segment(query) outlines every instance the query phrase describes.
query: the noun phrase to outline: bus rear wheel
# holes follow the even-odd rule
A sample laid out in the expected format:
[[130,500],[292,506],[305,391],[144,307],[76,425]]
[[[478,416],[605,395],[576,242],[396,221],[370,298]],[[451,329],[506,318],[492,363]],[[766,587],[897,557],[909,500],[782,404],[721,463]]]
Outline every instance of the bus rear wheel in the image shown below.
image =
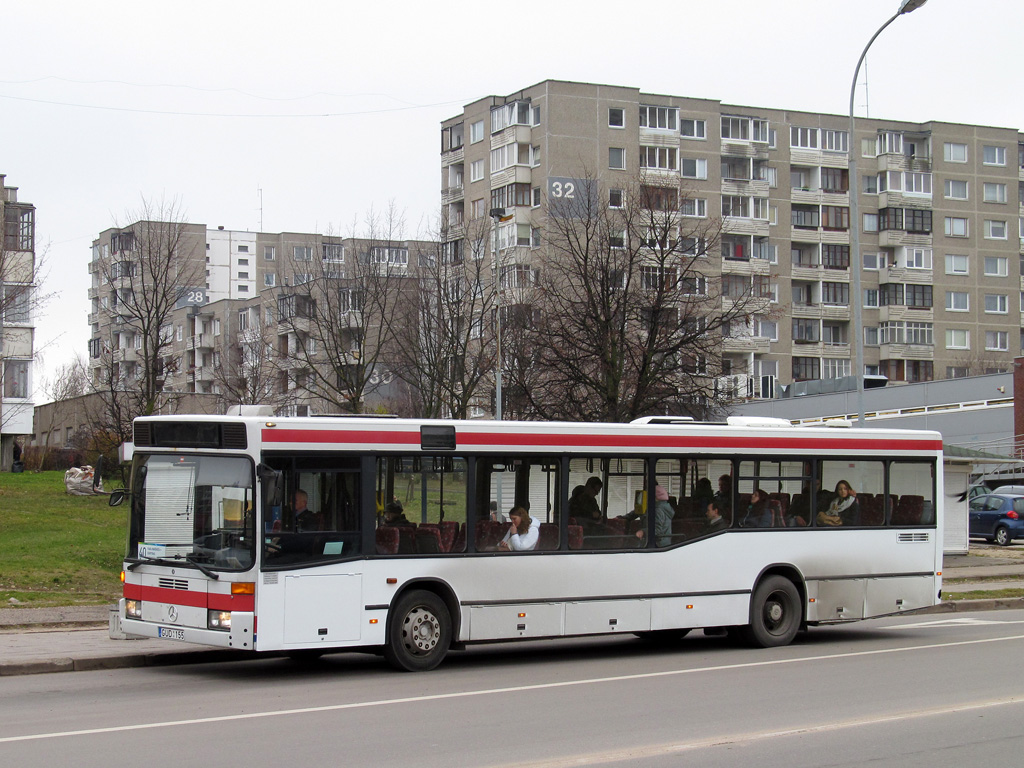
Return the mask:
[[744,638],[753,645],[761,647],[775,647],[789,644],[797,634],[802,620],[802,613],[799,593],[793,583],[787,578],[775,575],[767,577],[758,585],[753,594],[750,607],[750,623],[742,629]]
[[445,603],[435,593],[418,590],[407,593],[400,598],[391,613],[384,652],[385,658],[395,668],[401,671],[427,671],[439,665],[444,658],[451,643],[451,619]]

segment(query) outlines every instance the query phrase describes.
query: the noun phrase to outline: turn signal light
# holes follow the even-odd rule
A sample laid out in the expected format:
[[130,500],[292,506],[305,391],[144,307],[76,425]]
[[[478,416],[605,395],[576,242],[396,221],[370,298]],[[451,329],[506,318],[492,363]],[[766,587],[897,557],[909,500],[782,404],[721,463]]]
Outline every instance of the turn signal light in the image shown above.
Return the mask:
[[231,584],[231,595],[255,595],[255,582],[236,582]]
[[126,573],[123,569],[120,573],[120,580],[122,584],[125,583],[126,579]]

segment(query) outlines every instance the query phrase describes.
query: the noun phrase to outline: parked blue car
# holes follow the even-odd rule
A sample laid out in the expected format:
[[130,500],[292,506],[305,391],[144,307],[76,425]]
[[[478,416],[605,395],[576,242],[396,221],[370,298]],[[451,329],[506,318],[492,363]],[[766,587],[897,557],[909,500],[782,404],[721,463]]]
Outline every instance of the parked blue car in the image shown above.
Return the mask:
[[1004,546],[1009,545],[1013,539],[1024,538],[1024,495],[998,494],[990,494],[972,498],[969,503],[969,536],[983,537],[988,541]]

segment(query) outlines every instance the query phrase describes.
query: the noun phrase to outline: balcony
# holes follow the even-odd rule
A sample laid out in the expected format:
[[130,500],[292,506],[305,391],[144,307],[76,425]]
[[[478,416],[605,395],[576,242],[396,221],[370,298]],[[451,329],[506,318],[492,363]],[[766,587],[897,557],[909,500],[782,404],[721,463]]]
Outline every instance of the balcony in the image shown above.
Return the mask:
[[849,306],[845,305],[839,305],[823,304],[821,316],[823,320],[840,320],[849,321],[851,317],[851,311]]
[[464,145],[462,145],[457,148],[444,153],[442,153],[442,167],[446,167],[463,161],[464,155]]
[[723,139],[721,145],[721,154],[725,156],[746,157],[757,159],[766,160],[770,158],[768,144],[763,142],[748,142],[730,139]]
[[822,356],[824,349],[824,345],[819,341],[810,341],[795,339],[793,341],[792,355],[802,357],[818,357]]
[[933,196],[930,194],[916,194],[912,193],[908,194],[900,191],[889,191],[879,193],[878,198],[878,208],[882,209],[890,207],[897,208],[933,209]]
[[732,196],[752,196],[765,198],[769,197],[770,193],[769,183],[766,180],[752,179],[723,178],[721,191],[723,195]]
[[902,305],[888,305],[879,308],[879,323],[890,321],[930,322],[934,322],[934,312],[933,308],[925,308],[909,307]]
[[932,165],[929,157],[925,156],[918,156],[910,157],[904,154],[889,153],[877,156],[878,171],[891,171],[932,172]]
[[927,246],[932,245],[933,238],[931,233],[912,233],[896,229],[891,229],[878,232],[879,243],[879,247],[920,246]]
[[723,233],[732,234],[752,235],[762,237],[768,237],[770,232],[770,223],[766,220],[739,217],[724,217],[722,221]]
[[824,275],[824,268],[820,265],[806,265],[794,263],[791,269],[790,278],[794,281],[802,280],[815,282],[821,280]]
[[928,360],[934,359],[934,348],[932,345],[914,344],[895,344],[884,344],[880,346],[880,359]]
[[460,200],[464,199],[464,185],[458,185],[443,188],[441,193],[442,195],[442,205],[449,205]]
[[192,336],[187,339],[186,348],[191,350],[200,349],[213,349],[213,336],[209,333],[201,333]]
[[723,274],[740,275],[770,275],[772,270],[772,264],[764,259],[739,259],[723,258],[722,267]]
[[933,284],[933,271],[930,269],[921,269],[894,267],[890,267],[879,270],[879,284],[896,283]]
[[743,353],[768,354],[770,351],[770,340],[762,337],[744,336],[737,337],[727,337],[723,339],[723,351],[727,353]]

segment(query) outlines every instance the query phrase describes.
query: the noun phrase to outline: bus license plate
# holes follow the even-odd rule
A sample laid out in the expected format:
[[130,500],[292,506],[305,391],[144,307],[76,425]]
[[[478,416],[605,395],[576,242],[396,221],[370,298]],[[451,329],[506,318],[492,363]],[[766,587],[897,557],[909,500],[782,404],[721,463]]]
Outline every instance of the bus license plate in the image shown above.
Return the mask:
[[183,629],[174,628],[160,627],[158,631],[158,636],[161,638],[184,641],[185,637]]

